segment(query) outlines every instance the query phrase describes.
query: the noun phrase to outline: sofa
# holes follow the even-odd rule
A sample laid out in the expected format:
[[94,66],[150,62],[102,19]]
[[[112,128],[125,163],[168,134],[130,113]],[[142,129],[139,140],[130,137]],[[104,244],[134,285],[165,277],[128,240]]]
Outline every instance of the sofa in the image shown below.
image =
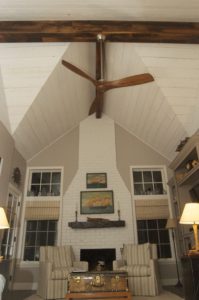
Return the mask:
[[82,261],[75,261],[74,252],[73,254],[72,246],[68,245],[63,246],[40,246],[39,273],[37,294],[42,298],[45,299],[56,299],[65,298],[67,291],[67,280],[70,272],[75,271],[88,271],[88,262]]

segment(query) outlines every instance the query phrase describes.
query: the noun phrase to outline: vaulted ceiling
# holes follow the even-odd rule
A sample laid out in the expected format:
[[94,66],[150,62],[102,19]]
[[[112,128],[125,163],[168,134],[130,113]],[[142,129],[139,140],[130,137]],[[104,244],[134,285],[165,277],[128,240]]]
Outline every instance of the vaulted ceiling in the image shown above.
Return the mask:
[[[175,148],[184,137],[192,135],[199,128],[199,28],[199,2],[179,0],[168,1],[150,0],[108,0],[104,1],[90,0],[81,1],[75,0],[39,0],[0,0],[0,119],[13,136],[18,150],[28,160],[57,139],[77,126],[81,120],[87,117],[90,106],[95,96],[95,90],[91,83],[68,70],[60,63],[63,58],[81,68],[95,78],[95,38],[98,30],[110,28],[105,26],[108,20],[121,21],[115,32],[106,30],[107,39],[106,46],[106,78],[110,80],[147,72],[152,74],[156,81],[142,85],[117,89],[106,92],[103,112],[124,128],[170,160],[175,156]],[[72,20],[85,20],[84,27],[79,26],[78,22],[67,23],[68,34],[63,36],[63,22],[60,28],[55,21],[62,21],[66,22]],[[17,21],[38,21],[41,27],[35,27],[35,23],[27,22],[21,23]],[[88,23],[87,20],[104,20],[104,24],[95,22]],[[134,23],[134,28],[130,22],[156,21],[155,23]],[[51,20],[50,27],[44,27],[48,24],[39,21]],[[157,21],[163,22],[157,26]],[[16,21],[10,23],[6,21]]]

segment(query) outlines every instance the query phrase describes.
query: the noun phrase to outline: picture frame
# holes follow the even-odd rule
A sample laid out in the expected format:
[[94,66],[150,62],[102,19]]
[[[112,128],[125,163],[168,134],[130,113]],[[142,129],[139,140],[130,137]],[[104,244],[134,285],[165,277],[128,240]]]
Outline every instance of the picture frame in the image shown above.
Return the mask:
[[107,190],[103,191],[81,191],[80,194],[80,213],[83,214],[109,214],[114,213],[114,202],[113,191],[111,190]]
[[105,173],[87,173],[86,176],[86,186],[88,189],[91,188],[107,188],[107,174]]

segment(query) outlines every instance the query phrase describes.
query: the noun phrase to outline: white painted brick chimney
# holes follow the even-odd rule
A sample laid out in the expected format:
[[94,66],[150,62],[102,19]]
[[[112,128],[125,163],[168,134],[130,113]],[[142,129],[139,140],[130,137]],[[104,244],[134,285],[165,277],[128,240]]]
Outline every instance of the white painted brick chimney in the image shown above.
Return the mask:
[[[113,120],[104,115],[101,119],[96,119],[95,114],[80,123],[79,154],[79,169],[63,198],[62,217],[63,222],[62,226],[61,241],[62,244],[72,244],[76,258],[80,258],[80,249],[107,248],[116,248],[116,257],[120,258],[120,249],[124,243],[131,243],[136,241],[134,233],[135,225],[133,219],[133,212],[131,196],[122,179],[117,169],[116,164],[115,133],[114,123]],[[86,191],[86,173],[95,173],[98,172],[103,172],[107,173],[107,190],[113,190],[114,196],[114,205],[115,211],[113,214],[87,215],[80,215],[80,191]],[[118,213],[117,215],[118,206],[120,207],[121,215],[121,220],[123,220],[127,223],[125,227],[102,228],[90,229],[73,229],[68,226],[68,222],[72,222],[75,221],[75,211],[78,207],[78,221],[86,221],[88,216],[106,218],[112,220],[118,220]]]

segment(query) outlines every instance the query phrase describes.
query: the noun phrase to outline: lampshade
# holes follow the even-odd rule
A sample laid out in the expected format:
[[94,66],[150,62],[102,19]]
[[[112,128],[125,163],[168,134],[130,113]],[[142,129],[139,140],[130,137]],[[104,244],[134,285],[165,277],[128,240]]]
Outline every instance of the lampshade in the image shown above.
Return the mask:
[[180,219],[180,223],[183,224],[199,224],[199,203],[186,203],[184,207],[184,209]]
[[5,212],[3,208],[1,206],[0,208],[0,229],[4,229],[9,228],[9,226]]
[[167,221],[166,225],[166,229],[173,229],[177,227],[176,219],[169,218]]

